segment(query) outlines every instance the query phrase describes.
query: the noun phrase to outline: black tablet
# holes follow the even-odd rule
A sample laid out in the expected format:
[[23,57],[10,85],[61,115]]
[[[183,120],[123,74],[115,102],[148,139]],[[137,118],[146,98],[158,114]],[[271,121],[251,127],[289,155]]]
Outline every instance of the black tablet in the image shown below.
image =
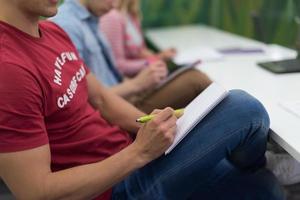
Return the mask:
[[283,73],[291,73],[300,72],[300,59],[287,59],[285,60],[276,61],[270,62],[264,62],[258,63],[258,65],[265,69],[274,73],[280,74]]

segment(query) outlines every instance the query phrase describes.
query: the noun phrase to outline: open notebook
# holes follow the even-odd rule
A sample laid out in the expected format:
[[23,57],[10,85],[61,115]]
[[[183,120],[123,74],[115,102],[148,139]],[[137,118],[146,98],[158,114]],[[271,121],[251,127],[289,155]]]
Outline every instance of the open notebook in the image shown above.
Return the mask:
[[211,85],[200,94],[184,109],[184,113],[182,117],[180,117],[177,121],[177,126],[176,135],[173,144],[169,147],[165,153],[166,154],[173,150],[180,141],[199,123],[211,110],[215,107],[228,95],[228,91],[218,84],[216,83],[212,83]]

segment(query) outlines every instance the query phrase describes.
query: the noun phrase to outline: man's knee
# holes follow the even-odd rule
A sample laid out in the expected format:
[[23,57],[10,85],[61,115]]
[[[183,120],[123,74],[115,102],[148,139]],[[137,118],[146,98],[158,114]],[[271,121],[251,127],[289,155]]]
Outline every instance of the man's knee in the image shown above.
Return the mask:
[[228,97],[228,100],[230,100],[230,104],[232,104],[232,106],[236,106],[235,110],[238,112],[236,114],[238,118],[243,119],[250,119],[252,122],[260,125],[267,129],[269,126],[270,122],[268,114],[262,103],[252,96],[246,92],[242,90],[231,90]]

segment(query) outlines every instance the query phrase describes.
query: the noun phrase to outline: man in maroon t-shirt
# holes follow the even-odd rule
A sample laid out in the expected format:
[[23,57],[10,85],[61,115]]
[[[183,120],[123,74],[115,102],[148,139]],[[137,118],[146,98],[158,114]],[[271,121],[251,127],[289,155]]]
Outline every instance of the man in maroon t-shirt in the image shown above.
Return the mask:
[[[254,199],[262,195],[268,199],[281,199],[281,193],[273,176],[263,169],[265,147],[269,123],[267,114],[259,102],[242,91],[234,91],[209,115],[167,156],[162,156],[164,152],[173,142],[176,128],[176,118],[172,109],[156,110],[154,119],[141,126],[134,121],[144,114],[119,97],[106,90],[87,69],[67,35],[57,26],[50,22],[39,22],[40,16],[48,17],[56,15],[58,0],[0,0],[0,176],[18,199],[146,199],[185,199],[193,196],[195,192],[205,199],[211,198],[200,192],[202,187],[211,183],[212,178],[218,174],[219,179],[214,179],[219,192],[224,180],[236,167],[247,171],[251,169],[250,178],[239,171],[239,177],[232,177],[231,182],[225,185],[234,187],[241,192],[232,194],[226,188],[224,193],[209,193],[227,195],[229,200],[242,194]],[[259,184],[253,188],[253,179]],[[249,190],[247,183],[248,177],[251,185]],[[131,138],[128,133],[133,133]],[[229,162],[225,166],[224,161]]]

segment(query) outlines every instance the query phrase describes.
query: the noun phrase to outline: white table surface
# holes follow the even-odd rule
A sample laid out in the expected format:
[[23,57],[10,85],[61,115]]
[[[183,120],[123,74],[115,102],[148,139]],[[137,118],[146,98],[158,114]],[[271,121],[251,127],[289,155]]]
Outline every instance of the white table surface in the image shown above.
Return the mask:
[[284,109],[280,106],[280,102],[293,101],[300,101],[300,73],[279,75],[273,74],[255,65],[259,61],[267,61],[271,59],[293,58],[296,57],[296,51],[279,46],[269,47],[263,43],[202,25],[194,25],[192,26],[185,26],[147,30],[147,35],[158,47],[162,49],[170,47],[176,47],[180,53],[186,49],[203,46],[205,47],[218,48],[241,47],[261,48],[266,51],[263,53],[255,53],[239,55],[228,55],[220,60],[207,62],[201,64],[197,67],[205,72],[215,81],[220,83],[228,89],[243,89],[257,98],[264,104],[270,116],[272,133],[271,137],[288,152],[300,162],[300,118]]

